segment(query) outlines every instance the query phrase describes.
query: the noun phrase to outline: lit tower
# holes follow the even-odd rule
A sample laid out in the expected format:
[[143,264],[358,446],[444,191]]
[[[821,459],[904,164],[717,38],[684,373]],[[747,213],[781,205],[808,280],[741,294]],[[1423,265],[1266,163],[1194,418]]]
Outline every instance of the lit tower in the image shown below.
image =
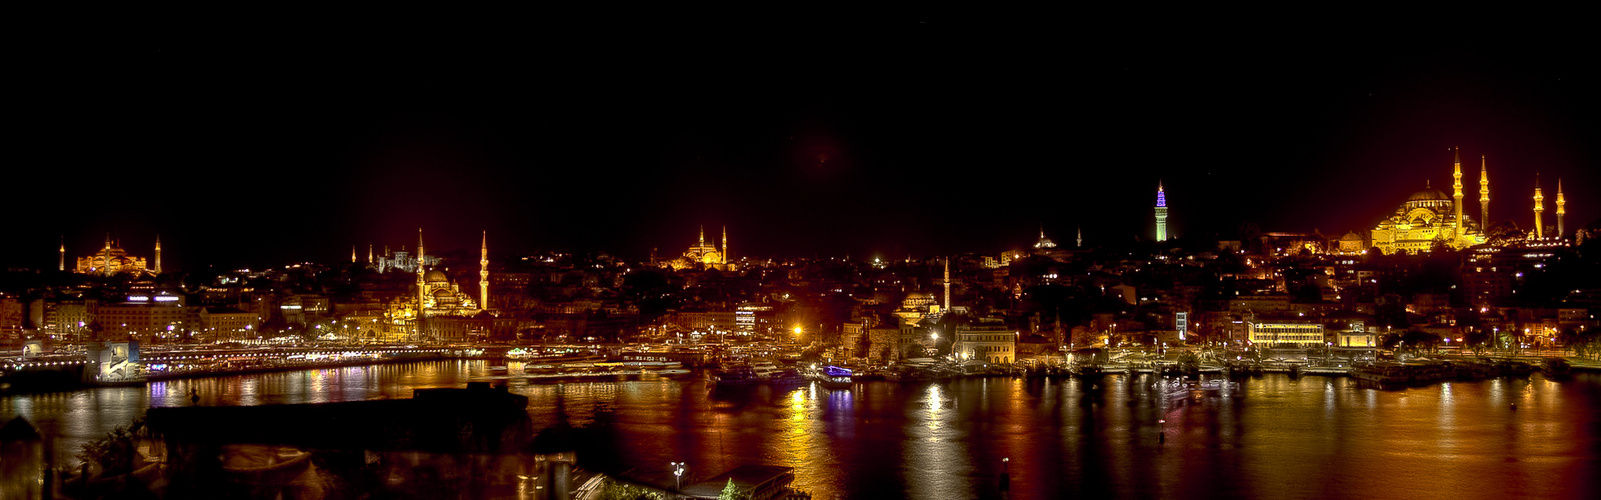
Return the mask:
[[1156,228],[1156,241],[1160,242],[1167,240],[1166,222],[1168,211],[1165,199],[1165,194],[1161,183],[1159,182],[1157,201],[1155,206]]
[[1537,173],[1537,178],[1535,188],[1535,193],[1533,198],[1535,202],[1534,209],[1534,219],[1536,239],[1543,237],[1542,214],[1544,210],[1543,203],[1544,197],[1541,191]]
[[351,260],[352,258],[352,263],[356,263],[357,261],[357,246],[353,244],[352,249],[352,253]]
[[726,226],[725,224],[722,231],[722,246],[720,254],[721,258],[721,263],[726,265],[728,261],[728,246]]
[[1481,178],[1479,182],[1481,187],[1479,191],[1481,208],[1480,231],[1486,234],[1490,224],[1488,212],[1489,202],[1489,181],[1487,175],[1486,159],[1484,155],[1481,155]]
[[59,248],[60,255],[58,263],[58,271],[64,271],[65,248],[64,245],[64,236],[61,236],[60,249]]
[[370,266],[374,261],[373,245],[369,243],[369,253],[367,262]]
[[161,258],[161,246],[158,234],[155,239],[154,260],[154,273],[158,274],[162,273]]
[[480,277],[480,309],[488,309],[489,299],[488,263],[487,252],[487,231],[484,231],[482,238],[481,255],[480,264],[481,268],[479,273]]
[[1560,238],[1565,234],[1564,227],[1565,202],[1560,177],[1557,188],[1556,208],[1557,224],[1557,232],[1556,237]]
[[1458,147],[1454,156],[1454,170],[1453,174],[1454,182],[1453,202],[1456,225],[1455,234],[1455,238],[1460,238],[1465,235],[1466,226],[1463,220],[1462,212],[1463,212],[1462,204],[1464,195],[1463,190],[1461,165],[1460,156],[1460,148]]
[[1080,227],[1077,229],[1076,248],[1082,248],[1082,228]]

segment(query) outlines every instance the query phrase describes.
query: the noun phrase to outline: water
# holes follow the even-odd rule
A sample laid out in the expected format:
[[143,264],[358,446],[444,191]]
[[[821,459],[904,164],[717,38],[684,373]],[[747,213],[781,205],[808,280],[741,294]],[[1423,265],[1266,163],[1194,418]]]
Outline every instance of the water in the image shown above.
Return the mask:
[[[1369,389],[1350,379],[1272,376],[1242,380],[1238,393],[1171,400],[1150,389],[1152,377],[1110,375],[1093,388],[1074,380],[973,379],[919,384],[865,383],[845,392],[821,387],[710,389],[702,382],[669,380],[555,385],[512,384],[512,390],[530,397],[530,414],[537,426],[568,425],[598,429],[605,437],[579,453],[594,461],[663,472],[671,461],[688,461],[690,476],[707,477],[747,462],[795,467],[796,485],[820,498],[1001,498],[1002,474],[1009,473],[1010,498],[1040,498],[1064,496],[1251,498],[1364,497],[1479,498],[1594,498],[1601,495],[1601,376],[1583,375],[1561,383],[1540,378],[1452,383],[1395,391]],[[185,405],[192,387],[207,405],[301,403],[409,397],[414,388],[457,387],[489,373],[483,361],[438,361],[162,382],[143,388],[108,388],[0,399],[0,417],[25,416],[54,438],[57,460],[67,464],[80,444],[126,422],[147,407]]]

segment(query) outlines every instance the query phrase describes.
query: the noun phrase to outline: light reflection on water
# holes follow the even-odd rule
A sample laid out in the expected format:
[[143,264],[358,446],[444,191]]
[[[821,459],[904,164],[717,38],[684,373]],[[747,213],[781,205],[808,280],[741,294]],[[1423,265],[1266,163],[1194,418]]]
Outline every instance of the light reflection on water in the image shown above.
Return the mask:
[[[1601,377],[1586,374],[1564,383],[1535,378],[1459,382],[1392,391],[1369,389],[1350,379],[1267,377],[1242,380],[1237,393],[1170,399],[1156,393],[1154,377],[1114,375],[1092,384],[1070,379],[1035,380],[996,378],[913,384],[869,382],[838,391],[818,385],[711,389],[699,381],[648,380],[607,383],[531,385],[513,379],[510,390],[530,397],[530,414],[536,425],[603,429],[608,438],[579,453],[641,470],[665,470],[670,461],[688,461],[692,478],[705,478],[745,463],[795,466],[796,485],[820,498],[1000,498],[1003,472],[1008,472],[1011,498],[1039,498],[1072,495],[1132,497],[1223,496],[1266,497],[1596,497],[1601,491],[1593,471],[1600,470]],[[457,387],[490,374],[484,362],[438,361],[158,382],[143,388],[112,388],[0,398],[0,419],[24,415],[54,440],[56,460],[67,464],[80,444],[130,420],[148,406],[188,406],[192,389],[203,405],[310,403],[409,397],[416,388]]]

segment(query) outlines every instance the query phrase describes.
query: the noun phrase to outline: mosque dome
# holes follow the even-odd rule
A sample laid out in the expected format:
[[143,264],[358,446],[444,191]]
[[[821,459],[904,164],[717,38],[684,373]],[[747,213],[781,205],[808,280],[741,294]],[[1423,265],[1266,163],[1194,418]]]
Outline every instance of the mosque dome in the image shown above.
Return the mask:
[[903,302],[903,306],[907,308],[913,308],[931,305],[936,303],[936,299],[932,294],[921,292],[912,292],[907,296]]
[[444,272],[437,270],[426,272],[424,279],[426,283],[448,283],[448,277]]
[[1452,198],[1442,191],[1430,188],[1427,188],[1414,193],[1410,196],[1408,201],[1450,201]]

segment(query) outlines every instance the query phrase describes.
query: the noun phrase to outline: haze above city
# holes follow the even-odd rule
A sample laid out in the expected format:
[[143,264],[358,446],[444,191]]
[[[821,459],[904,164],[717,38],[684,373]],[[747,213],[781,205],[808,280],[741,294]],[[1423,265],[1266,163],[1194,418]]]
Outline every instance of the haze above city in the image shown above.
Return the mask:
[[949,12],[910,12],[847,23],[820,16],[735,23],[725,16],[701,20],[640,18],[520,21],[473,17],[315,25],[306,22],[192,25],[170,20],[138,25],[73,24],[48,42],[18,48],[20,91],[14,91],[17,161],[8,171],[17,228],[0,255],[7,268],[54,266],[59,238],[72,256],[92,253],[108,232],[126,248],[149,249],[158,233],[174,269],[339,260],[353,247],[414,245],[417,227],[426,229],[430,250],[475,250],[482,230],[497,257],[541,250],[598,251],[644,260],[653,247],[672,255],[693,242],[698,228],[727,229],[734,257],[841,255],[893,257],[1020,248],[1043,230],[1062,243],[1081,227],[1090,245],[1150,240],[1157,182],[1166,188],[1170,230],[1179,237],[1232,238],[1242,222],[1270,231],[1364,232],[1425,182],[1449,191],[1452,146],[1473,169],[1487,155],[1493,190],[1492,218],[1527,225],[1535,171],[1549,194],[1560,177],[1567,191],[1570,227],[1584,227],[1601,215],[1595,196],[1601,117],[1593,57],[1579,57],[1580,37],[1531,39],[1465,23],[1374,27],[1237,29],[1173,20],[1075,20],[1059,26]]

